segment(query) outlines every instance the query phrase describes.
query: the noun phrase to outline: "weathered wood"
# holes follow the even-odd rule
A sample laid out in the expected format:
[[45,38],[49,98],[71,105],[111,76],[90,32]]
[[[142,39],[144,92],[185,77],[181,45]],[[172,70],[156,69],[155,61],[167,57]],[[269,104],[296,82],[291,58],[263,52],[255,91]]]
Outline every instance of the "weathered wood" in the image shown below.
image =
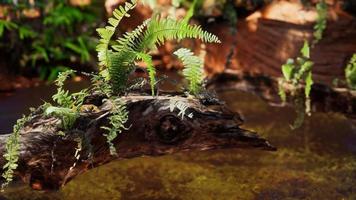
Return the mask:
[[[104,136],[105,131],[101,126],[109,126],[108,118],[112,105],[109,100],[102,104],[102,98],[94,96],[87,99],[87,103],[98,105],[98,109],[91,112],[81,113],[72,130],[66,132],[66,137],[59,136],[58,119],[36,114],[21,132],[21,145],[19,166],[16,175],[35,189],[57,189],[79,174],[116,159],[132,158],[144,155],[153,156],[168,154],[181,151],[200,150],[241,147],[246,148],[257,148],[269,150],[276,150],[266,140],[259,137],[254,133],[239,128],[242,122],[238,114],[231,112],[221,104],[211,105],[213,101],[200,100],[179,96],[172,96],[168,95],[155,97],[132,94],[121,99],[126,103],[129,113],[129,120],[126,125],[129,129],[120,134],[114,142],[118,155],[110,156],[108,145]],[[189,107],[185,113],[193,115],[192,119],[186,116],[182,117],[177,110],[171,112],[169,107],[171,99],[185,101]],[[80,158],[76,162],[75,153],[77,145],[76,139],[80,135],[84,135],[89,145],[84,145]],[[0,155],[4,154],[4,144],[9,135],[0,135]],[[0,166],[4,166],[4,161],[1,155],[0,160]]]

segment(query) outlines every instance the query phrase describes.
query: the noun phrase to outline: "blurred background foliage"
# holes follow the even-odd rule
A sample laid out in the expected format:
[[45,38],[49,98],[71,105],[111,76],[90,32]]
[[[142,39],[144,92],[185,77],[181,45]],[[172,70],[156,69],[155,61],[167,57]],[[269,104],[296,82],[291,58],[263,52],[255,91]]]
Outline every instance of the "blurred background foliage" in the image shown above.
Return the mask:
[[[95,28],[103,24],[110,12],[110,7],[115,8],[119,4],[125,2],[122,0],[108,0],[104,1],[100,0],[0,0],[0,74],[8,74],[23,75],[29,77],[38,77],[44,80],[54,80],[59,72],[70,68],[82,71],[90,72],[96,70],[96,66],[95,47],[97,42]],[[271,0],[143,0],[141,1],[153,10],[167,12],[172,12],[177,16],[184,15],[188,12],[188,8],[195,4],[194,14],[194,18],[201,22],[203,22],[212,18],[228,21],[232,26],[236,23],[238,18],[244,18],[267,3],[273,2]],[[344,8],[352,13],[355,8],[354,1],[350,0],[346,0],[343,4]],[[314,3],[313,1],[303,0],[304,5]],[[125,31],[131,26],[128,22],[123,29]]]
[[1,68],[5,68],[7,72],[32,76],[38,76],[42,79],[49,80],[54,80],[59,72],[71,67],[79,68],[85,71],[94,69],[95,58],[92,56],[94,52],[96,43],[95,38],[95,29],[100,22],[103,14],[102,7],[98,7],[96,2],[87,1],[43,0],[35,0],[23,1],[7,0],[0,5],[0,52],[2,56],[1,63]]

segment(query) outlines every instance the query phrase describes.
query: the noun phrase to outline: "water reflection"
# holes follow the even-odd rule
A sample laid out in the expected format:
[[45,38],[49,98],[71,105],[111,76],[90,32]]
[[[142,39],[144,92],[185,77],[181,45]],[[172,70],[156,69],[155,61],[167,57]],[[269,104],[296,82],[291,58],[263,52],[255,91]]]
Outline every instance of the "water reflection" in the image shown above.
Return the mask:
[[229,91],[220,94],[230,108],[242,114],[246,122],[244,127],[258,132],[279,148],[278,152],[269,152],[254,150],[245,150],[235,149],[200,152],[190,152],[153,158],[146,157],[114,162],[90,171],[78,177],[67,185],[60,192],[50,193],[36,192],[32,191],[25,186],[18,186],[9,188],[4,195],[8,199],[106,199],[264,199],[356,199],[356,128],[350,121],[341,115],[330,113],[315,113],[305,121],[304,125],[299,129],[292,131],[289,126],[296,116],[292,109],[271,107],[253,95],[235,91]]

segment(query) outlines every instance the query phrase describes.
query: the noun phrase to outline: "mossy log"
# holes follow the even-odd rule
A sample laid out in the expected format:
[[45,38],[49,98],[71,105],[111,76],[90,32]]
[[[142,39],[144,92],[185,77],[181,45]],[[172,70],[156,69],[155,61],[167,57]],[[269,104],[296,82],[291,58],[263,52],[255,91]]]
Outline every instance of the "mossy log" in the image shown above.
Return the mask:
[[[35,189],[44,190],[58,189],[76,176],[90,169],[118,159],[127,159],[145,155],[154,156],[169,154],[181,151],[218,149],[223,148],[256,148],[268,150],[276,150],[264,139],[260,138],[257,134],[239,128],[242,122],[238,114],[230,111],[222,104],[208,98],[196,99],[173,95],[152,96],[136,94],[131,94],[121,98],[126,103],[129,114],[129,119],[126,125],[128,129],[121,133],[113,142],[117,150],[117,156],[110,155],[108,144],[104,135],[106,130],[102,129],[103,126],[110,126],[108,119],[113,104],[109,101],[102,102],[103,97],[97,96],[91,96],[87,98],[85,105],[95,105],[95,109],[81,113],[72,129],[64,132],[65,136],[58,135],[62,131],[58,125],[61,121],[56,118],[43,116],[38,110],[21,131],[20,144],[21,142],[19,164],[15,175]],[[188,107],[184,113],[176,110],[171,113],[170,108],[172,100],[177,101],[183,101]],[[0,167],[5,164],[3,157],[5,145],[8,135],[0,135]],[[78,138],[82,138],[82,148],[77,157]],[[183,115],[190,113],[194,116]]]

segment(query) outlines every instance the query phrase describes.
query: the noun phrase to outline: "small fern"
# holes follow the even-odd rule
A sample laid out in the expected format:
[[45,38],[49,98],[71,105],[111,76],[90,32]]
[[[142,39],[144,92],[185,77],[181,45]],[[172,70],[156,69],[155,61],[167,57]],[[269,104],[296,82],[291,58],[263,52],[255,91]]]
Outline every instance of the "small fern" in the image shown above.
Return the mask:
[[101,128],[106,130],[109,132],[103,135],[107,138],[107,142],[109,145],[110,153],[111,155],[115,155],[117,154],[116,149],[113,143],[113,141],[121,131],[127,129],[124,124],[127,122],[128,118],[128,112],[126,111],[126,107],[124,103],[119,99],[111,99],[112,105],[113,107],[111,111],[111,115],[109,118],[110,125],[113,127],[101,127]]
[[149,76],[150,81],[151,89],[152,96],[156,95],[155,94],[154,90],[155,91],[154,87],[156,83],[156,70],[153,64],[152,58],[153,57],[148,54],[144,53],[139,53],[137,54],[138,58],[142,59],[143,62],[147,65],[147,69]]
[[121,20],[125,17],[129,17],[131,16],[127,13],[136,7],[137,0],[133,0],[130,2],[126,2],[124,6],[121,6],[113,11],[113,17],[109,18],[108,23],[111,25],[104,27],[106,28],[98,28],[97,31],[99,33],[100,39],[96,49],[98,53],[99,65],[108,67],[108,59],[110,51],[109,48],[109,44],[113,35],[114,35],[116,29]]
[[201,90],[203,78],[203,60],[200,58],[196,56],[188,49],[182,48],[174,52],[175,55],[181,60],[182,60],[184,66],[183,73],[183,74],[188,81],[189,81],[189,85],[188,89],[191,94],[197,95]]
[[14,175],[14,170],[16,170],[18,166],[17,162],[18,163],[20,151],[20,132],[23,127],[24,129],[25,123],[29,121],[31,117],[31,115],[29,116],[23,116],[21,119],[17,120],[17,121],[13,128],[13,132],[7,140],[6,142],[5,149],[6,151],[3,156],[6,161],[7,161],[5,165],[3,167],[4,172],[3,172],[2,176],[5,180],[1,187],[2,189],[6,186],[13,180]]
[[105,28],[97,29],[101,38],[100,43],[97,48],[100,64],[108,69],[109,78],[113,85],[113,90],[116,92],[121,92],[125,89],[129,73],[131,72],[134,65],[135,60],[139,59],[143,61],[147,64],[150,78],[150,83],[152,90],[152,95],[154,95],[154,86],[156,82],[155,75],[155,70],[151,58],[148,54],[150,50],[157,48],[158,45],[162,45],[167,40],[181,40],[187,38],[195,38],[200,39],[205,42],[211,42],[220,43],[220,40],[214,35],[201,29],[201,27],[194,25],[189,25],[186,20],[177,21],[173,19],[167,18],[162,19],[158,16],[156,16],[143,22],[142,24],[132,31],[124,34],[123,36],[116,40],[116,43],[111,46],[109,46],[110,41],[120,20],[125,16],[130,16],[126,13],[134,7],[136,2],[126,4],[125,8],[121,7],[119,14],[113,15],[117,18],[110,18],[109,22],[111,26]]
[[[294,88],[298,88],[299,85],[304,84],[304,91],[305,101],[304,112],[297,112],[299,113],[311,115],[311,107],[310,94],[313,83],[312,74],[312,69],[313,63],[310,59],[310,49],[309,44],[306,40],[300,52],[301,56],[296,59],[297,60],[291,59],[287,60],[286,64],[282,65],[282,71],[284,78],[279,81],[279,94],[283,102],[285,102],[287,98],[286,92],[285,92],[283,87],[284,83],[291,83]],[[291,95],[296,98],[299,98],[299,95],[296,90],[292,90]],[[298,117],[299,121],[305,117]],[[299,122],[295,124],[302,124]],[[300,108],[299,104],[297,107]],[[300,104],[300,102],[297,103]]]
[[80,108],[83,103],[84,99],[88,94],[86,89],[79,92],[71,94],[67,91],[63,89],[64,83],[69,76],[75,72],[74,70],[70,70],[60,73],[55,83],[57,87],[57,93],[52,96],[53,101],[57,104],[57,106],[53,106],[47,103],[44,110],[45,110],[44,114],[48,116],[52,116],[61,119],[61,124],[63,129],[66,130],[70,129],[74,124],[76,120],[79,116],[79,112]]

